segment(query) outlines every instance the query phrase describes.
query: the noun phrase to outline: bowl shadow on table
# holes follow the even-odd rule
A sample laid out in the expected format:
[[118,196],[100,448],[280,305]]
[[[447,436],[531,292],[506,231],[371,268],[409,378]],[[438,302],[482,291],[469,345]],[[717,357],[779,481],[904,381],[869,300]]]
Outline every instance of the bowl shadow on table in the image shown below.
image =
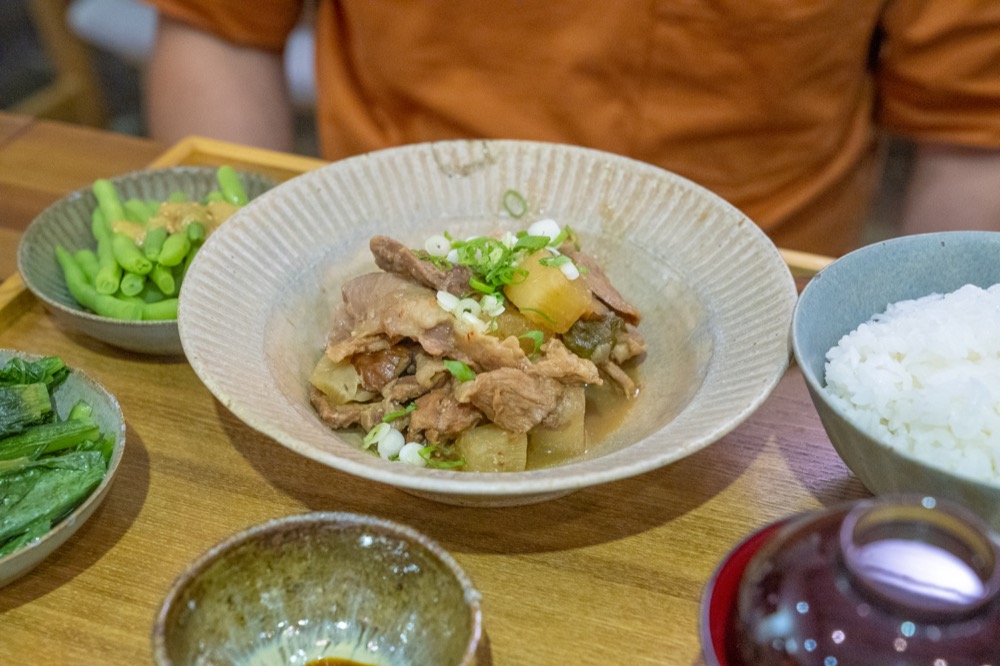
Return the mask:
[[[767,401],[756,413],[754,423],[772,432],[782,432],[774,441],[786,465],[802,487],[824,508],[849,500],[871,497],[870,493],[837,454],[816,415],[814,425],[791,428],[790,424],[801,422],[800,413],[805,412],[815,415],[815,409],[806,390],[804,380],[793,361],[789,374],[780,390],[785,393],[786,401]],[[794,442],[799,438],[811,442],[818,442],[817,446],[806,448]]]
[[187,364],[186,357],[182,354],[164,354],[160,355],[130,351],[101,341],[91,336],[72,329],[54,320],[54,325],[58,331],[74,344],[94,353],[106,356],[111,356],[124,359],[129,361],[160,365],[169,364]]
[[150,482],[150,460],[148,451],[144,443],[126,421],[126,445],[118,471],[111,485],[107,496],[88,521],[80,527],[76,533],[31,571],[4,587],[0,596],[0,615],[44,596],[66,584],[98,562],[124,537],[144,506]]
[[[527,554],[570,549],[611,542],[658,527],[694,510],[718,494],[740,476],[763,446],[764,438],[751,444],[754,450],[732,457],[726,438],[679,461],[635,477],[575,491],[557,499],[529,505],[498,508],[470,508],[434,502],[393,487],[366,480],[320,464],[251,429],[216,400],[216,408],[228,437],[239,454],[270,484],[310,511],[348,511],[378,515],[412,526],[445,545],[450,550],[473,553]],[[463,541],[457,541],[454,527],[458,523],[465,525]],[[336,496],[317,489],[336,488]],[[682,494],[674,490],[679,487],[687,488]]]

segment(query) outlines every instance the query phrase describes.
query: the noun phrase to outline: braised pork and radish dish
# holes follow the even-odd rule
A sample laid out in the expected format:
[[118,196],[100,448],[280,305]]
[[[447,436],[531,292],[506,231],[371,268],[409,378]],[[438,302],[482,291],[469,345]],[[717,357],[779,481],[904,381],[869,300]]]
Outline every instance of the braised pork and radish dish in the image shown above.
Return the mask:
[[645,343],[638,329],[640,312],[614,288],[596,261],[582,250],[572,229],[543,218],[522,231],[458,240],[446,234],[428,238],[423,248],[413,249],[387,236],[373,236],[369,246],[379,270],[349,280],[342,288],[343,301],[334,315],[325,351],[310,376],[311,401],[321,419],[334,429],[359,429],[363,434],[362,446],[383,459],[416,465],[475,472],[518,471],[555,464],[586,454],[596,413],[627,410],[642,389],[634,371],[644,357]]

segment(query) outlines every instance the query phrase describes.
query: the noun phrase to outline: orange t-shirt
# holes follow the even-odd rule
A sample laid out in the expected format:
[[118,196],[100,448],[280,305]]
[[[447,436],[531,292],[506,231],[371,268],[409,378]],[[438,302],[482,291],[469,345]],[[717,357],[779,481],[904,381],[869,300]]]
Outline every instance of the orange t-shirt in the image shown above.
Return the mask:
[[[1000,3],[995,0],[898,0],[858,2],[831,0],[579,0],[571,2],[424,0],[320,0],[317,12],[317,121],[323,155],[330,160],[400,144],[447,138],[507,138],[555,141],[603,149],[664,167],[711,189],[739,207],[781,246],[835,255],[856,247],[879,170],[875,133],[881,128],[919,139],[1000,148]],[[277,50],[298,19],[302,0],[152,0],[163,11],[236,42]]]

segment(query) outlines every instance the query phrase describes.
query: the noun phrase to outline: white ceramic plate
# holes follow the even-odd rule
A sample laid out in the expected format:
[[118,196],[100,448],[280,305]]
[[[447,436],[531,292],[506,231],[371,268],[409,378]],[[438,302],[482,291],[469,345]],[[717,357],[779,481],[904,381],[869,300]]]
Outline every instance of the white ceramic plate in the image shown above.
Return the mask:
[[[774,245],[754,223],[725,201],[690,181],[644,163],[593,150],[553,144],[512,141],[448,141],[389,149],[337,162],[284,183],[249,204],[209,239],[190,268],[181,297],[179,328],[184,351],[195,372],[220,401],[243,421],[289,448],[329,466],[443,502],[478,505],[510,505],[540,501],[589,486],[639,474],[678,460],[718,440],[751,414],[772,391],[789,363],[789,327],[796,294],[793,279]],[[349,278],[376,269],[367,246],[371,235],[386,234],[419,248],[429,235],[447,230],[459,237],[525,226],[503,216],[501,200],[509,188],[521,192],[530,205],[529,217],[548,215],[578,231],[584,249],[599,259],[617,289],[641,309],[648,355],[639,372],[643,389],[627,420],[599,443],[587,458],[552,468],[505,474],[466,473],[413,467],[379,460],[323,425],[308,402],[307,377],[323,349],[332,313],[341,300],[340,285]]]

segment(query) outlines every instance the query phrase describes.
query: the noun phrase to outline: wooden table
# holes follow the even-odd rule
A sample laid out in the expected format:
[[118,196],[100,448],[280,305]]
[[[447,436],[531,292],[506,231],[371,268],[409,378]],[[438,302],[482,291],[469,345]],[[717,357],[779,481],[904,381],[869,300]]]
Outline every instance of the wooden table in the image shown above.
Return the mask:
[[[725,554],[753,529],[792,513],[869,495],[834,452],[811,405],[800,372],[791,368],[767,402],[741,426],[709,448],[660,470],[532,506],[500,509],[469,509],[438,504],[332,470],[292,452],[247,427],[216,401],[183,360],[165,362],[123,352],[61,330],[30,296],[17,308],[0,310],[0,347],[62,356],[70,366],[85,369],[119,398],[128,422],[126,453],[110,494],[92,518],[63,547],[26,576],[0,590],[0,663],[149,664],[150,627],[167,588],[188,562],[228,535],[269,518],[308,511],[335,510],[373,514],[408,524],[436,539],[456,557],[482,593],[490,663],[501,665],[604,664],[701,664],[698,630],[699,603],[706,583]],[[144,166],[166,148],[153,142],[0,114],[0,212],[4,257],[30,217],[59,196],[94,179]],[[2,263],[3,275],[13,271],[13,263]]]

